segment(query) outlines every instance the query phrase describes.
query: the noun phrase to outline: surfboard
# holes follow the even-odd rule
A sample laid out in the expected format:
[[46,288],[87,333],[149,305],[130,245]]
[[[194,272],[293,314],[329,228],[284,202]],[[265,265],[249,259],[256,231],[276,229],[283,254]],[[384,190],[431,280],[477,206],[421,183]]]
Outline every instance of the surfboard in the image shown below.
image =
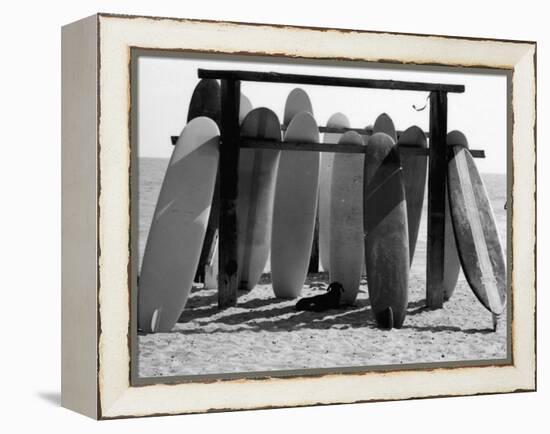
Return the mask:
[[[363,129],[365,129],[365,133],[361,134],[361,136],[365,145],[368,145],[368,142],[372,134],[373,126],[373,124],[369,124]],[[366,277],[366,264],[367,263],[363,262],[362,275]],[[364,253],[363,256],[364,258]]]
[[[412,263],[417,241],[425,192],[427,169],[427,157],[418,156],[401,153],[400,155],[403,171],[407,209],[409,240],[409,247],[410,263]],[[406,147],[427,148],[427,140],[423,131],[417,126],[411,126],[401,134],[397,143],[398,147]]]
[[194,90],[189,104],[187,122],[189,122],[197,117],[205,116],[211,118],[219,125],[221,114],[221,89],[217,80],[213,79],[201,79]]
[[241,92],[240,98],[239,115],[239,122],[241,125],[244,120],[244,119],[253,108],[253,106],[250,100],[246,95]]
[[[338,153],[334,156],[331,181],[330,222],[330,282],[339,282],[345,288],[340,300],[345,304],[354,304],[359,288],[364,261],[363,214],[363,188],[364,154],[348,154]],[[364,145],[362,137],[354,131],[349,131],[342,136],[338,143],[343,144]]]
[[206,263],[204,273],[204,289],[214,289],[218,287],[219,261],[218,262],[219,248],[219,244],[218,242],[219,234],[217,232],[211,248],[211,251]]
[[397,143],[397,136],[395,127],[393,122],[390,116],[386,113],[382,113],[376,118],[373,128],[373,134],[380,132],[385,133],[391,137]]
[[[294,298],[299,296],[306,278],[312,245],[317,206],[319,165],[320,161],[319,154],[315,152],[301,151],[287,151],[281,153],[275,193],[272,229],[271,258],[271,265],[273,288],[276,297],[285,298]],[[317,125],[312,115],[306,112],[302,112],[294,116],[286,131],[284,140],[293,141],[297,140],[317,142],[319,134]]]
[[[259,280],[268,258],[271,245],[271,229],[276,178],[280,154],[278,150],[241,149],[239,158],[238,197],[237,205],[238,241],[239,289],[252,290]],[[266,108],[258,108],[251,111],[245,118],[241,127],[241,136],[275,140],[281,140],[281,134],[280,121],[274,112]]]
[[408,225],[403,172],[398,150],[390,136],[384,133],[375,133],[370,139],[366,148],[365,158],[364,187],[364,203],[365,258],[367,273],[367,279],[370,302],[378,326],[384,328],[400,328],[405,318],[408,300],[409,256]]
[[138,328],[145,332],[169,332],[177,321],[184,307],[193,283],[193,278],[199,259],[210,211],[219,158],[219,129],[214,121],[206,117],[198,117],[189,122],[182,132],[175,146],[165,175],[156,206],[144,253],[138,288]]
[[[330,262],[330,250],[329,246],[330,242],[330,221],[331,181],[333,164],[335,153],[321,153],[319,183],[319,203],[318,207],[319,223],[319,257],[321,266],[324,271],[328,271]],[[327,127],[339,128],[350,127],[349,121],[345,115],[341,113],[335,113],[330,117],[326,123]],[[339,133],[324,133],[323,140],[324,143],[338,143],[343,134]]]
[[[295,115],[303,111],[305,111],[313,115],[313,110],[311,102],[306,92],[300,88],[294,88],[289,94],[285,103],[285,106],[283,118],[283,125],[286,127]],[[318,215],[316,215],[316,220],[314,228],[314,232],[310,257],[310,261],[308,267],[308,271],[315,272],[319,272],[319,259],[318,238],[319,226]]]
[[284,126],[288,126],[292,120],[298,113],[303,112],[309,112],[313,117],[313,111],[311,102],[308,95],[303,89],[299,88],[294,88],[289,94],[285,103],[283,122]]
[[492,208],[485,186],[468,149],[463,146],[455,145],[452,149],[452,156],[448,165],[448,183],[449,199],[453,225],[460,261],[466,278],[472,290],[482,304],[496,316],[503,312],[506,301],[506,270],[505,259]]
[[[454,292],[458,279],[460,271],[460,261],[457,249],[452,221],[449,199],[448,188],[445,194],[445,241],[444,256],[443,285],[444,301],[448,301]],[[464,134],[457,130],[447,133],[447,146],[459,145],[468,148],[468,141]]]
[[[219,125],[221,117],[221,88],[219,82],[214,79],[201,79],[194,89],[189,105],[187,119],[187,123],[198,117],[205,116],[213,120]],[[217,192],[219,187],[216,181],[216,190],[213,199],[212,207],[206,231],[194,280],[199,281],[205,281],[205,267],[208,266],[206,259],[209,255],[218,226],[219,205]]]

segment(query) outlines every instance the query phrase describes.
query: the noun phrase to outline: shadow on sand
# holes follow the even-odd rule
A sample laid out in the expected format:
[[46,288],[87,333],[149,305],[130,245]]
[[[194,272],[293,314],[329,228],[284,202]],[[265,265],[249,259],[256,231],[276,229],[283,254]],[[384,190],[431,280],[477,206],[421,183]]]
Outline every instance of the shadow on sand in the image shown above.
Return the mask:
[[[295,311],[295,300],[291,301],[284,299],[273,298],[265,299],[253,299],[239,302],[237,306],[241,312],[227,314],[217,306],[217,291],[211,291],[207,293],[200,288],[193,288],[186,307],[179,319],[178,323],[185,323],[195,321],[199,322],[202,327],[186,330],[181,330],[177,332],[188,335],[210,333],[233,333],[241,331],[268,331],[278,332],[282,330],[293,331],[309,329],[315,330],[361,328],[377,328],[369,300],[358,300],[355,305],[321,312]],[[442,325],[424,326],[408,325],[406,321],[402,329],[423,332],[460,332],[468,334],[484,334],[493,333],[493,329],[463,329],[459,327]],[[431,311],[426,305],[426,299],[409,302],[407,315],[412,316]],[[310,288],[324,291],[327,282],[321,276],[309,280]],[[230,329],[223,327],[213,329],[217,324],[233,326]],[[241,291],[240,296],[245,295],[246,291]]]
[[[356,305],[338,309],[333,309],[323,312],[300,312],[295,309],[295,302],[276,298],[247,300],[239,303],[237,307],[245,310],[236,313],[224,314],[224,311],[218,309],[216,293],[203,295],[197,290],[193,294],[179,320],[180,324],[196,320],[202,327],[186,330],[179,330],[178,333],[189,335],[209,333],[233,333],[241,331],[265,332],[286,330],[291,331],[312,329],[316,330],[360,328],[377,328],[370,305],[369,300],[360,300]],[[413,326],[405,324],[402,329],[434,333],[451,331],[472,334],[480,333],[484,334],[494,332],[490,329],[464,329],[454,326],[437,325],[429,326]],[[409,303],[407,315],[411,316],[430,311],[425,300],[418,300]],[[231,328],[220,327],[212,330],[217,324],[222,324],[232,326]]]

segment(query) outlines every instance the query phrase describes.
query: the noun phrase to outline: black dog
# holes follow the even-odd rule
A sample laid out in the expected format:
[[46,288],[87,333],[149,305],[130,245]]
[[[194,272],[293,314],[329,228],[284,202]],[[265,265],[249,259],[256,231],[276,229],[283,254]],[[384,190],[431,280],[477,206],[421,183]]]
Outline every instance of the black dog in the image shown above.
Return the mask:
[[344,291],[343,286],[338,282],[332,282],[327,289],[327,293],[301,299],[297,303],[295,307],[297,311],[311,311],[320,312],[331,309],[336,309],[340,307],[340,302],[341,296]]

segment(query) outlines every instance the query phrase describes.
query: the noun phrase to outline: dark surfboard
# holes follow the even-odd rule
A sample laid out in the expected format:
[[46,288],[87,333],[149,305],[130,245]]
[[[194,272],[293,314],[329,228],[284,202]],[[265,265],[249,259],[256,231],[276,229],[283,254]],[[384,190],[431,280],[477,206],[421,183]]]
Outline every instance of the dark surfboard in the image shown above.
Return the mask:
[[211,118],[219,125],[221,113],[221,89],[217,80],[213,79],[201,79],[195,88],[191,98],[188,111],[187,122],[189,122],[197,117],[203,116]]
[[393,139],[385,133],[375,133],[369,140],[365,155],[364,192],[364,209],[365,255],[369,296],[372,308],[377,324],[384,328],[400,328],[405,318],[408,299],[408,285],[410,264],[407,213],[402,169],[399,153]]
[[387,133],[396,143],[397,139],[397,135],[395,127],[393,122],[390,116],[386,113],[382,113],[376,118],[373,128],[373,134],[380,132]]

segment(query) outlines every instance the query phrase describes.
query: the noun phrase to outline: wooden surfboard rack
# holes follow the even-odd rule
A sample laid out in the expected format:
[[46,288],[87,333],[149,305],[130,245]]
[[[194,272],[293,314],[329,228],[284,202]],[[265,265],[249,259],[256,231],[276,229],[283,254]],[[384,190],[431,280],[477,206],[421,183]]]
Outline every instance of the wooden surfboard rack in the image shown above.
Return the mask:
[[[447,93],[464,93],[465,85],[434,83],[319,76],[246,71],[198,69],[199,79],[221,79],[221,104],[219,177],[220,181],[218,306],[224,308],[236,305],[238,288],[237,273],[237,218],[236,214],[239,152],[241,148],[248,148],[349,153],[365,153],[365,148],[361,146],[303,142],[287,142],[241,138],[239,122],[240,86],[242,81],[365,88],[429,92],[429,130],[426,134],[429,139],[428,149],[400,148],[400,152],[421,156],[428,156],[428,207],[426,289],[426,303],[429,308],[441,308],[443,304],[443,292],[445,205],[446,180],[448,153],[446,144],[447,126]],[[372,134],[372,129],[358,128],[330,128],[321,125],[319,132],[337,132],[356,131],[362,134]],[[472,156],[479,158],[485,158],[484,150],[471,150]],[[178,137],[172,137],[173,145]]]

